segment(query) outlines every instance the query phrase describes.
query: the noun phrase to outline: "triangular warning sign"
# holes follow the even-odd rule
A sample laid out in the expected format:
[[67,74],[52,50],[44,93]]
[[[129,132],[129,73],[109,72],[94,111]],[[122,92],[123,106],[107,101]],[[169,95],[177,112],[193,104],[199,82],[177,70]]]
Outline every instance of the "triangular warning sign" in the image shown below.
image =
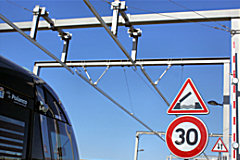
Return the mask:
[[216,143],[212,149],[212,152],[228,152],[228,150],[224,143],[223,142],[221,138],[219,138]]
[[173,102],[170,106],[167,112],[169,114],[208,114],[209,112],[209,111],[203,100],[200,95],[195,86],[190,78],[189,77],[183,85]]

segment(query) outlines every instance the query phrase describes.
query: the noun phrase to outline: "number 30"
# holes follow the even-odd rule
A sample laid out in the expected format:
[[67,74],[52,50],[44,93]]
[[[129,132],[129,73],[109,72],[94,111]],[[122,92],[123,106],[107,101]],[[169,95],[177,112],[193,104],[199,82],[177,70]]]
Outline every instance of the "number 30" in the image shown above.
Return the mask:
[[[185,130],[181,128],[179,128],[175,131],[177,132],[181,132],[181,135],[180,133],[179,138],[181,138],[181,141],[176,141],[174,142],[178,145],[183,145],[181,144],[185,143],[185,137],[186,139],[187,144],[191,145],[195,145],[197,143],[198,139],[198,133],[196,129],[192,128],[188,129],[186,133],[186,138],[185,135]],[[192,142],[190,139],[190,135],[192,131],[194,135],[194,138]]]

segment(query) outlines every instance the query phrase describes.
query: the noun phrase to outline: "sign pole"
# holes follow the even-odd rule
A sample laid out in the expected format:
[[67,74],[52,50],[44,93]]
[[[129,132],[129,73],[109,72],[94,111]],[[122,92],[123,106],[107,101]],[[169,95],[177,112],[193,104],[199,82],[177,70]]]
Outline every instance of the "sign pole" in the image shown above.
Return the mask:
[[[223,141],[226,146],[227,150],[230,151],[229,148],[229,142],[230,120],[230,97],[229,99],[230,91],[230,63],[224,63],[224,77],[223,92],[224,96],[223,94]],[[229,160],[229,152],[224,152],[223,154],[224,160]]]
[[239,91],[239,86],[240,88],[238,81],[238,73],[240,69],[239,66],[236,61],[237,60],[236,56],[238,57],[240,56],[237,56],[240,51],[239,42],[240,44],[240,34],[238,34],[238,33],[240,29],[240,19],[231,19],[232,35],[231,39],[232,43],[231,62],[231,68],[232,68],[231,72],[232,76],[231,91],[231,97],[232,117],[232,154],[231,159],[234,160],[240,160],[239,147],[239,117],[238,115],[240,106],[239,100],[240,100],[238,95],[237,94]]

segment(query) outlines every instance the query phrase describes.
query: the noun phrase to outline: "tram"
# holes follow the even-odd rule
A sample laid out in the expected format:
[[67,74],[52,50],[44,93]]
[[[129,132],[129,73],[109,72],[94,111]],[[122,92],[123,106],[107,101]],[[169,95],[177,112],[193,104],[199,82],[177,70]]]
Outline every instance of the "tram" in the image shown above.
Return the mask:
[[40,78],[32,73],[12,62],[0,56],[0,159],[34,159],[38,160],[42,159],[49,160],[79,160],[78,150],[72,126],[65,110],[61,102],[51,87]]

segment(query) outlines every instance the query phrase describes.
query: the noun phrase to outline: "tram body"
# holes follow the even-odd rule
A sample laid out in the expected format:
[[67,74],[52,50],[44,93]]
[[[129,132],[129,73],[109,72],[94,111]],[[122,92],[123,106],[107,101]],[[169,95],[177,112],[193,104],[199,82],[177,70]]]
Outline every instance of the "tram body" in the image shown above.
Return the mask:
[[0,159],[36,159],[43,160],[41,159],[52,160],[79,160],[78,150],[72,126],[61,102],[53,90],[41,79],[37,76],[10,61],[0,56]]

